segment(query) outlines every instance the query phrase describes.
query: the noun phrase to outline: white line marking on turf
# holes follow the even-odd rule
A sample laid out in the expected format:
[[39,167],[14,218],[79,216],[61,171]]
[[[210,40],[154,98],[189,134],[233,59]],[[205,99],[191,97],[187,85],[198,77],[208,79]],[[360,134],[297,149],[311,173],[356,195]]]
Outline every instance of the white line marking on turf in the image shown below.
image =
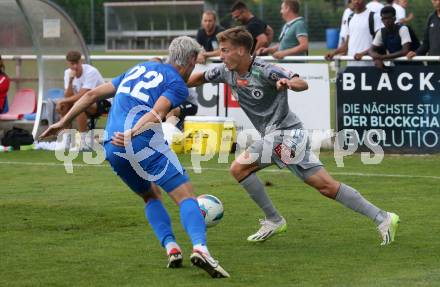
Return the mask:
[[[12,161],[0,161],[0,165],[1,164],[9,165],[7,164],[14,165],[20,165],[39,166],[49,166],[64,167],[64,164],[62,163],[57,163],[37,162],[19,162],[21,161],[16,162]],[[105,167],[108,165],[98,164],[94,165],[92,164],[72,164],[73,167]]]
[[[440,180],[440,176],[418,175],[391,174],[366,173],[345,172],[329,172],[333,175],[349,176],[372,177],[384,177],[407,178],[419,178]],[[64,167],[64,163],[31,162],[8,161],[0,161],[0,165],[17,165],[40,166],[45,166]],[[73,167],[109,167],[108,165],[104,164],[72,164]],[[259,172],[276,173],[282,172],[289,173],[291,171],[284,169],[285,170],[274,169],[264,169]],[[205,167],[201,170],[220,171],[229,171],[229,168],[213,168]],[[189,170],[193,170],[195,168],[186,166],[184,168]]]

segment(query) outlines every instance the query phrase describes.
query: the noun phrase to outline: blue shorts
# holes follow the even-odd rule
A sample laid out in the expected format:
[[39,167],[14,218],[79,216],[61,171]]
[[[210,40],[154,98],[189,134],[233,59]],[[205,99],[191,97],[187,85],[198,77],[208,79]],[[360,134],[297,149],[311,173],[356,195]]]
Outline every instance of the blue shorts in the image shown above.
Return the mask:
[[110,164],[115,173],[135,192],[141,194],[151,191],[151,181],[162,187],[166,192],[170,192],[181,185],[188,182],[189,178],[185,170],[181,165],[175,153],[172,152],[169,147],[163,139],[152,139],[141,136],[137,136],[132,139],[132,148],[115,146],[110,142],[105,143],[104,146],[106,153],[106,159]]

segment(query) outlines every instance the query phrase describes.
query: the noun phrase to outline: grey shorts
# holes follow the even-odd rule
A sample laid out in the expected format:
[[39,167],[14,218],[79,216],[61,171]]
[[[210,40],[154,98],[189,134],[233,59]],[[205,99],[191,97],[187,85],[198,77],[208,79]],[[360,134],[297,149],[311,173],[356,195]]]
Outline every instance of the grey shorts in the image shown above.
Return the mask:
[[266,135],[263,139],[256,141],[245,150],[252,155],[252,158],[256,160],[260,169],[265,168],[275,163],[280,168],[286,167],[304,181],[321,169],[323,165],[311,150],[311,144],[306,132],[301,129],[295,129],[297,130],[285,131],[281,134],[277,133],[270,135]]

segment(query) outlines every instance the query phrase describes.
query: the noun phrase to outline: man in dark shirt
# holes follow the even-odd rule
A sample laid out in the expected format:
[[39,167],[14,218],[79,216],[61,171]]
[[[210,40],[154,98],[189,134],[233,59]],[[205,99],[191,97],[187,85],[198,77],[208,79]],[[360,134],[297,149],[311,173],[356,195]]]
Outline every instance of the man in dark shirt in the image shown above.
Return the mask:
[[207,58],[212,57],[219,56],[220,53],[216,36],[220,32],[224,30],[221,26],[216,25],[216,14],[213,10],[208,10],[203,13],[201,23],[201,27],[198,31],[196,38],[197,42],[203,47],[203,51],[199,53],[197,60],[198,63],[203,64],[205,63]]
[[231,14],[233,19],[238,22],[245,26],[246,30],[250,32],[254,40],[253,47],[251,53],[258,50],[260,48],[269,46],[272,40],[274,32],[272,28],[264,22],[258,18],[254,16],[250,10],[247,7],[245,3],[241,1],[237,1],[232,5],[231,10]]
[[[427,54],[431,56],[440,56],[440,0],[431,0],[433,6],[435,10],[429,17],[427,23],[424,35],[423,43],[416,52],[411,51],[406,55],[410,59],[417,55],[425,55]],[[440,62],[435,62],[436,64],[440,64]]]

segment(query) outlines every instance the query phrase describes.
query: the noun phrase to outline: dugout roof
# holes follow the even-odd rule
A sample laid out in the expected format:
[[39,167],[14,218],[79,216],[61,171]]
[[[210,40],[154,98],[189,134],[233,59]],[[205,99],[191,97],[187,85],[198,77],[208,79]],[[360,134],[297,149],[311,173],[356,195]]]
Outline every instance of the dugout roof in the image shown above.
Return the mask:
[[110,2],[104,3],[105,14],[106,46],[107,50],[130,50],[134,49],[147,50],[166,50],[170,41],[174,38],[182,35],[195,36],[200,25],[201,17],[204,7],[204,1],[135,1],[131,2]]
[[83,54],[87,63],[89,59],[88,50],[81,34],[75,24],[60,7],[48,0],[0,0],[0,55],[11,55],[3,60],[14,60],[14,56],[29,55],[29,60],[16,66],[15,77],[11,72],[11,62],[6,62],[12,82],[9,94],[14,93],[15,88],[32,88],[38,93],[38,105],[36,118],[33,130],[34,137],[37,134],[43,98],[49,88],[64,88],[63,75],[66,68],[65,53],[70,50],[78,50]]

